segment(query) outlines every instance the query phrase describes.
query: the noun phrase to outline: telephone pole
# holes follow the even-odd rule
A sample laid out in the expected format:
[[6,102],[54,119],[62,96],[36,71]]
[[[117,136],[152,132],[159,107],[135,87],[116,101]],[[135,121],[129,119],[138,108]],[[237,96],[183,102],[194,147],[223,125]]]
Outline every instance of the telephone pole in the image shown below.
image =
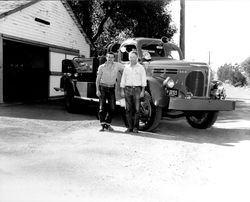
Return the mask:
[[209,50],[209,55],[208,62],[209,66],[211,64],[211,60],[210,62],[211,58],[211,52]]
[[182,52],[185,59],[185,0],[180,0],[180,40],[179,38],[180,44],[180,48],[182,51]]

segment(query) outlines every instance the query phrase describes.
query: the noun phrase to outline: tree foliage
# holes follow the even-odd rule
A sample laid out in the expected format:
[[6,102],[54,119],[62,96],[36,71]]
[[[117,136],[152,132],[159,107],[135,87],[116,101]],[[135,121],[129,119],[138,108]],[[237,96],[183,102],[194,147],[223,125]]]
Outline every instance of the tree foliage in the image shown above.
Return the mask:
[[130,37],[147,37],[160,38],[165,35],[170,40],[176,31],[175,26],[171,26],[171,17],[166,8],[171,0],[67,0],[82,26],[85,32],[97,50],[102,48],[107,44],[114,41],[119,42],[125,38]]
[[250,57],[249,57],[245,59],[241,64],[243,71],[243,73],[247,78],[248,85],[250,85]]
[[243,86],[247,84],[247,80],[243,73],[242,68],[242,66],[238,64],[233,65],[231,64],[224,64],[224,65],[219,67],[217,72],[217,76],[219,80],[224,81],[222,82],[229,81],[232,85],[237,86]]

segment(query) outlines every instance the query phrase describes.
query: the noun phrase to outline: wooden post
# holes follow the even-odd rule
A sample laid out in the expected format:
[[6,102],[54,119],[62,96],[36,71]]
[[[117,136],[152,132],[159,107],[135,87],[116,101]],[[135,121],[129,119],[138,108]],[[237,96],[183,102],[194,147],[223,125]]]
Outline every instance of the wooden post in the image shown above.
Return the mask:
[[185,59],[185,0],[180,0],[180,41],[179,39],[180,43],[180,48],[182,51],[184,57]]
[[211,61],[211,52],[209,50],[209,57],[208,61],[209,59],[208,63],[210,66],[211,62],[210,59]]

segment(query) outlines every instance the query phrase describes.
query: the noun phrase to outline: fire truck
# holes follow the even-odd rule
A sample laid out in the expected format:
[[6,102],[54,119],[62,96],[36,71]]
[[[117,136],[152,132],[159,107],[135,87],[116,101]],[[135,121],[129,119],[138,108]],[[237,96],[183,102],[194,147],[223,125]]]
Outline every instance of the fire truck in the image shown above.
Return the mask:
[[[163,39],[143,38],[131,38],[126,40],[121,44],[110,44],[107,48],[107,52],[111,51],[116,53],[116,60],[124,65],[129,63],[128,53],[135,50],[138,52],[139,61],[145,68],[147,76],[147,85],[145,89],[145,95],[140,102],[140,121],[139,130],[146,131],[152,131],[157,128],[161,119],[165,117],[172,119],[184,116],[190,126],[199,129],[206,129],[212,126],[216,121],[220,111],[227,111],[234,110],[236,102],[232,100],[227,100],[223,83],[219,81],[212,80],[212,72],[210,66],[203,62],[193,62],[185,61],[182,53],[179,47],[172,43],[167,42]],[[61,78],[60,87],[54,89],[64,91],[65,103],[66,109],[70,112],[74,112],[78,110],[76,103],[81,100],[97,102],[100,101],[96,95],[96,88],[95,83],[98,66],[104,62],[103,57],[85,58],[77,57],[71,60],[66,59],[62,61],[62,69],[63,75]],[[124,99],[120,94],[120,85],[121,75],[117,75],[116,94],[116,103],[119,108],[124,109],[125,103]],[[127,124],[125,109],[122,114],[125,125]]]

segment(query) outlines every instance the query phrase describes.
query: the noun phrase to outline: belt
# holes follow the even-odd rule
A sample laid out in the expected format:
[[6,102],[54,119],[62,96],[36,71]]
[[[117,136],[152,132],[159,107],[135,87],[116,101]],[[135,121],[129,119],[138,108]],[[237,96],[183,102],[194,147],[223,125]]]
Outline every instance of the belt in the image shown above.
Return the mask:
[[100,83],[100,86],[109,87],[110,88],[114,88],[115,86],[115,84],[108,84]]
[[127,88],[133,88],[133,89],[138,87],[142,87],[140,86],[124,86]]

